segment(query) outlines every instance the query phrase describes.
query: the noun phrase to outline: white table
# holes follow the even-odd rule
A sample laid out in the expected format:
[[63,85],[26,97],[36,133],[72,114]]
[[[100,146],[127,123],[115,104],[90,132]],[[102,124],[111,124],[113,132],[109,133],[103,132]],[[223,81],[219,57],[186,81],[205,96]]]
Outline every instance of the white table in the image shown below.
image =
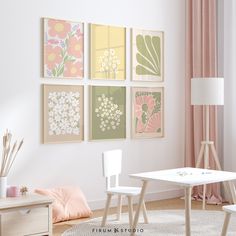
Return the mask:
[[135,229],[137,225],[139,218],[140,211],[145,194],[148,182],[151,181],[164,181],[183,187],[185,190],[185,230],[186,236],[190,236],[191,234],[190,215],[191,217],[191,196],[192,188],[195,186],[219,182],[228,181],[230,193],[231,193],[233,202],[236,203],[236,194],[234,185],[231,181],[236,179],[236,173],[223,171],[211,170],[196,168],[185,167],[187,168],[181,168],[165,170],[149,172],[140,173],[136,174],[131,174],[130,177],[142,180],[143,183],[138,205],[135,215],[132,228]]

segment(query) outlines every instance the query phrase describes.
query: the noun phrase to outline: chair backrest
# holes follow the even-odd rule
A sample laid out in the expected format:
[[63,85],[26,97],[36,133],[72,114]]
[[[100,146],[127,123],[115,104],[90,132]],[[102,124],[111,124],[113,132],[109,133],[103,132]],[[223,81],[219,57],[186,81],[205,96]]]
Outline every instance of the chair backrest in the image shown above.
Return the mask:
[[111,186],[110,185],[110,180],[112,176],[115,176],[115,186],[118,186],[119,184],[119,174],[121,173],[122,157],[122,150],[118,149],[114,150],[111,150],[103,152],[103,174],[105,178],[106,176],[106,187],[108,190]]

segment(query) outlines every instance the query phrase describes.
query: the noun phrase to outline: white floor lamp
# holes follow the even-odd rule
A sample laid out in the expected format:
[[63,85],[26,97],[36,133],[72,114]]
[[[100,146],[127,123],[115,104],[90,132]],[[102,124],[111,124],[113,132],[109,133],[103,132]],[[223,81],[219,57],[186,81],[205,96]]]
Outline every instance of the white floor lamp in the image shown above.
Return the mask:
[[[205,110],[205,128],[206,126],[205,140],[202,141],[200,151],[196,163],[196,167],[200,167],[201,161],[204,160],[204,168],[209,169],[209,151],[211,151],[218,170],[221,170],[221,166],[218,157],[213,141],[210,141],[209,132],[210,123],[209,116],[209,107],[212,105],[224,105],[224,79],[216,77],[204,77],[200,78],[191,78],[191,105],[203,105]],[[203,209],[205,209],[206,186],[204,184],[203,191]]]

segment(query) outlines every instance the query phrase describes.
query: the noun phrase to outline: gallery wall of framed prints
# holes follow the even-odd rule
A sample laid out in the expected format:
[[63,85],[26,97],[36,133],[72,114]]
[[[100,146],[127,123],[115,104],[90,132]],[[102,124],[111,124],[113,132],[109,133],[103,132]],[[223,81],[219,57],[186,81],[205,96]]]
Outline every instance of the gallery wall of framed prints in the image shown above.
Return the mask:
[[[42,143],[56,143],[90,141],[100,141],[117,140],[129,138],[133,139],[156,138],[164,137],[164,32],[138,29],[128,29],[124,27],[98,24],[90,24],[58,19],[42,18],[43,27],[42,56],[43,60],[41,85],[43,94],[42,111]],[[85,121],[84,114],[87,110],[89,114]],[[88,130],[88,138],[84,135],[84,130]],[[85,46],[89,51],[86,55]],[[128,127],[127,122],[131,122]]]

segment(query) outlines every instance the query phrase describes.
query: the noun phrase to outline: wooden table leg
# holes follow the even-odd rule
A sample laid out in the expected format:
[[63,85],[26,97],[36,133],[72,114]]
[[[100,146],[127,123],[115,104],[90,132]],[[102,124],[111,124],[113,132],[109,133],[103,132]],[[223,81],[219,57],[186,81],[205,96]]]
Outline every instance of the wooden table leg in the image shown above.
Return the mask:
[[130,227],[132,227],[133,221],[133,201],[132,196],[127,196],[128,200],[128,205],[129,217],[129,221]]
[[145,203],[144,200],[142,206],[144,221],[144,223],[147,224],[149,223],[148,220],[147,212]]
[[228,181],[228,183],[231,195],[233,203],[234,204],[236,204],[236,191],[235,186],[233,182],[234,181]]
[[120,221],[122,209],[122,195],[119,195],[118,198],[117,213],[117,220]]
[[202,208],[204,211],[206,208],[206,195],[207,185],[205,185],[207,184],[203,185],[203,195]]
[[138,223],[139,217],[143,202],[145,193],[146,191],[148,181],[144,180],[143,183],[140,195],[138,204],[137,209],[135,213],[135,216],[133,222],[132,230],[131,235],[133,236],[135,235],[135,231]]
[[50,204],[48,205],[49,219],[49,236],[52,236],[53,234],[53,229],[51,228],[53,228],[52,224],[53,226],[52,217],[52,204]]
[[186,187],[185,190],[185,235],[187,236],[191,236],[191,227],[190,223],[191,213],[191,197],[192,187]]
[[230,219],[231,213],[227,212],[225,214],[225,218],[222,230],[221,235],[222,236],[226,236],[227,235],[227,231]]
[[102,221],[101,226],[102,227],[104,227],[106,223],[108,213],[111,201],[112,195],[113,194],[107,194],[107,198],[106,205],[104,212]]

